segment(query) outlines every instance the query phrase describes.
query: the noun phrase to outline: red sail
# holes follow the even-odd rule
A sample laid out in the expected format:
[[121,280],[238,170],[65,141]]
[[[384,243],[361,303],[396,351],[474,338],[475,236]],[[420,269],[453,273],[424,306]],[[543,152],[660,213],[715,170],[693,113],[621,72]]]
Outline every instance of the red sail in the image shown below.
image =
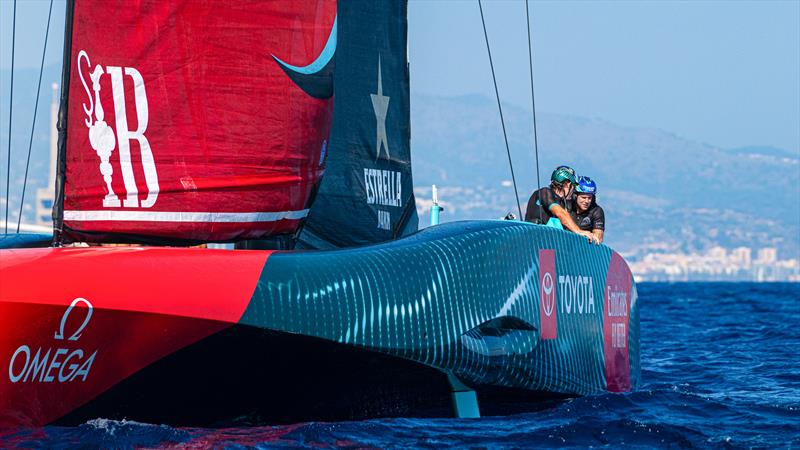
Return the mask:
[[293,233],[306,216],[311,197],[323,172],[332,114],[332,80],[329,76],[336,39],[336,5],[334,0],[252,2],[205,0],[75,0],[68,51],[67,127],[63,160],[63,236],[66,241],[131,240],[227,241]]

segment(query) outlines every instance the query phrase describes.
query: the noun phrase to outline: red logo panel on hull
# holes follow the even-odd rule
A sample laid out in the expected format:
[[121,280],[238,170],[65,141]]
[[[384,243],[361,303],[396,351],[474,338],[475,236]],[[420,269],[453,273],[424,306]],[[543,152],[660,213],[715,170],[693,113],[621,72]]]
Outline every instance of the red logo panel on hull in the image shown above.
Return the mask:
[[604,304],[603,327],[605,363],[605,371],[608,392],[622,392],[629,391],[631,387],[628,341],[628,334],[631,305],[632,275],[624,260],[617,253],[613,253],[610,261],[604,295]]
[[539,265],[540,307],[540,319],[541,339],[545,340],[556,339],[557,334],[556,297],[556,282],[557,276],[555,264],[555,250],[539,250]]

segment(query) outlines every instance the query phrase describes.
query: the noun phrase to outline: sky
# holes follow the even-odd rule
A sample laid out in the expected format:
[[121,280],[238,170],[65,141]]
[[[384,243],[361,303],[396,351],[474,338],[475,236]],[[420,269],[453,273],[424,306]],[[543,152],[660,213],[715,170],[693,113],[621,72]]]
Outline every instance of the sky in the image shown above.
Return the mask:
[[[642,1],[530,1],[534,58],[536,105],[538,111],[600,118],[627,126],[660,128],[697,141],[723,147],[769,145],[800,152],[800,1],[715,1],[708,2]],[[477,1],[434,1],[412,0],[409,5],[409,36],[412,92],[441,95],[481,94],[494,98],[491,76]],[[482,3],[502,100],[530,109],[530,86],[524,1],[489,0]]]
[[[610,1],[530,1],[537,111],[605,119],[624,126],[661,128],[692,140],[726,148],[765,144],[800,153],[800,0],[779,1]],[[408,7],[412,102],[417,95],[459,96],[476,94],[494,97],[477,0],[411,0]],[[524,2],[520,0],[489,0],[484,2],[485,17],[502,99],[530,110],[530,87]],[[15,67],[39,68],[49,0],[18,0]],[[56,0],[45,65],[60,64],[63,42],[64,0]],[[11,61],[11,0],[0,0],[0,68],[9,69]],[[0,80],[0,119],[8,114],[8,76]]]

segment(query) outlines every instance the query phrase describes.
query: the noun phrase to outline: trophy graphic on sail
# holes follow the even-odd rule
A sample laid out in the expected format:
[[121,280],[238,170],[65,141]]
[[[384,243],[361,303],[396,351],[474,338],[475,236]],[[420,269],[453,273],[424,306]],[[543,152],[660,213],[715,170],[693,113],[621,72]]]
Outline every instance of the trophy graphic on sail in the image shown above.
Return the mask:
[[[100,172],[106,185],[107,192],[103,200],[103,207],[118,207],[122,206],[112,186],[113,170],[110,159],[119,137],[119,158],[126,194],[123,206],[148,208],[154,205],[159,191],[158,176],[149,142],[144,135],[148,120],[148,109],[144,81],[139,71],[131,67],[124,67],[124,73],[133,79],[136,109],[138,122],[137,130],[133,132],[128,131],[122,71],[121,67],[108,66],[105,71],[99,63],[90,74],[93,96],[86,83],[80,62],[85,61],[87,66],[92,67],[87,52],[81,49],[78,56],[78,73],[89,100],[89,107],[84,103],[83,108],[88,117],[85,122],[89,130],[90,143],[100,159]],[[147,198],[139,204],[137,188],[133,173],[129,142],[132,138],[138,140],[141,154],[141,160],[148,192]],[[100,96],[101,87],[100,79],[106,72],[111,76],[117,129],[117,137],[114,131],[105,121],[105,113]]]

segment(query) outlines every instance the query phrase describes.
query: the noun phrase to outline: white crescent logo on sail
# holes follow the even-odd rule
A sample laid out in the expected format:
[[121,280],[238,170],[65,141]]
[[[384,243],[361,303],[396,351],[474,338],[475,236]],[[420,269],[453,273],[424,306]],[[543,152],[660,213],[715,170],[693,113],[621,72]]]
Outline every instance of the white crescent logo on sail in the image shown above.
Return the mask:
[[305,66],[296,66],[286,63],[273,54],[272,57],[289,77],[299,88],[312,97],[320,99],[326,99],[332,97],[333,93],[333,60],[337,44],[337,26],[338,16],[334,20],[327,42],[318,57],[312,62]]

